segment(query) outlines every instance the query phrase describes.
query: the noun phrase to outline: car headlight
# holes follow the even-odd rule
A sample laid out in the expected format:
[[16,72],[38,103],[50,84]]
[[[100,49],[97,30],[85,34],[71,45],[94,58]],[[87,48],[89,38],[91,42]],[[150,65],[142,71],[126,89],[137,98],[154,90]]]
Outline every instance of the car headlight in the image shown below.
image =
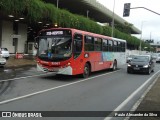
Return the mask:
[[145,65],[142,67],[147,68],[149,67],[149,65]]
[[129,65],[128,63],[128,67],[131,67],[130,63]]

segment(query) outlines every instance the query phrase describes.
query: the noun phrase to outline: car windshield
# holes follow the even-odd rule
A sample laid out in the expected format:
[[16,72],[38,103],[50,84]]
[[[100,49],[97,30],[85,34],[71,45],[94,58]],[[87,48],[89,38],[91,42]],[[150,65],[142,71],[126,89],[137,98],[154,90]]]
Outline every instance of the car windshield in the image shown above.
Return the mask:
[[153,57],[157,57],[158,54],[157,53],[153,53],[152,55]]
[[71,37],[58,36],[55,36],[51,37],[39,37],[39,42],[38,57],[42,59],[42,60],[53,61],[58,61],[65,60],[71,57],[72,49],[72,41]]
[[130,58],[132,58],[136,55],[129,55]]
[[8,49],[6,48],[2,48],[2,51],[8,51]]
[[139,62],[148,62],[149,60],[149,56],[136,56],[134,57],[133,57],[132,61]]

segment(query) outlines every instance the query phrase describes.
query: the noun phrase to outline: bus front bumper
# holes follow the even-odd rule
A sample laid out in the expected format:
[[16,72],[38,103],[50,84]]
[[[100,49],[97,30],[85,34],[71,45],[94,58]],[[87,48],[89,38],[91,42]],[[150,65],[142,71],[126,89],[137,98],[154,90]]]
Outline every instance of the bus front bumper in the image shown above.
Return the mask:
[[68,66],[64,68],[56,68],[52,67],[52,68],[43,67],[42,65],[38,64],[37,65],[37,71],[48,72],[53,72],[57,74],[69,75],[73,75],[72,72],[72,67],[70,66]]

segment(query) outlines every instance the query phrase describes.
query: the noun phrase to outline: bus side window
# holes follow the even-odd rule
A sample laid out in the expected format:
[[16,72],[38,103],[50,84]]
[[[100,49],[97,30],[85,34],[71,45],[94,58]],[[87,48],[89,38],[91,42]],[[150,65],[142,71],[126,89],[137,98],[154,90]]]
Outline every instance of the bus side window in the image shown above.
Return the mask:
[[94,38],[94,51],[102,51],[102,39],[100,38]]
[[118,46],[117,41],[114,41],[114,52],[117,52],[117,48]]
[[85,41],[84,47],[85,51],[94,51],[94,38],[91,36],[86,35],[85,38],[84,42]]
[[83,36],[80,34],[75,34],[74,37],[74,48],[73,46],[74,50],[73,53],[74,51],[74,59],[78,57],[81,53],[82,49],[82,42]]
[[103,51],[108,51],[108,40],[104,39],[103,40]]
[[113,50],[113,41],[111,40],[108,41],[109,52],[112,52]]
[[118,52],[122,52],[121,43],[122,42],[118,42]]
[[126,48],[126,43],[124,42],[122,42],[122,51],[125,52]]

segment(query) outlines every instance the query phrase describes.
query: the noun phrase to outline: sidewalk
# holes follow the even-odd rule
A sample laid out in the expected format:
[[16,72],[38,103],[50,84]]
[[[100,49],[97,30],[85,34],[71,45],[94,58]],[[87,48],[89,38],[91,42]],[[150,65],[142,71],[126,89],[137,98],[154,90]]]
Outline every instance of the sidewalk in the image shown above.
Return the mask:
[[16,68],[28,66],[36,66],[35,56],[29,55],[25,55],[24,58],[18,59],[15,58],[15,55],[11,56],[10,57],[7,61],[6,66],[5,64],[5,68]]
[[[153,86],[146,95],[138,107],[136,111],[149,111],[149,113],[159,112],[157,113],[160,114],[160,76]],[[131,117],[130,120],[160,120],[160,117]]]

